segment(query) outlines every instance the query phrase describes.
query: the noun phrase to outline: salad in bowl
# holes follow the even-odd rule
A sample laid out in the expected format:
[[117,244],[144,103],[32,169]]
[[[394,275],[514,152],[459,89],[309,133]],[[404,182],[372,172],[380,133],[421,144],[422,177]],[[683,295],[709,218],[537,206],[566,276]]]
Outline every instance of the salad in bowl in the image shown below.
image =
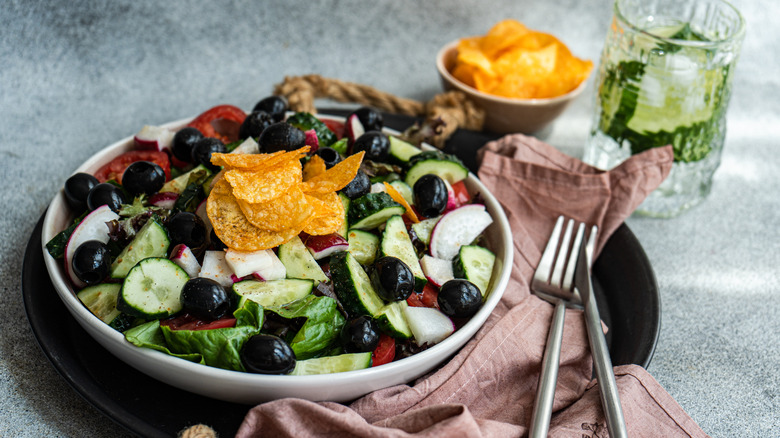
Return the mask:
[[48,209],[43,228],[46,264],[57,292],[77,321],[103,346],[129,364],[156,379],[195,393],[233,402],[252,403],[284,397],[347,401],[376,389],[414,380],[447,359],[473,336],[497,304],[508,280],[512,254],[509,226],[497,201],[457,158],[430,147],[418,148],[383,126],[381,113],[363,106],[344,118],[289,111],[283,97],[271,96],[261,100],[249,114],[232,105],[219,105],[192,119],[156,126],[144,126],[137,134],[111,145],[87,161],[69,178]]

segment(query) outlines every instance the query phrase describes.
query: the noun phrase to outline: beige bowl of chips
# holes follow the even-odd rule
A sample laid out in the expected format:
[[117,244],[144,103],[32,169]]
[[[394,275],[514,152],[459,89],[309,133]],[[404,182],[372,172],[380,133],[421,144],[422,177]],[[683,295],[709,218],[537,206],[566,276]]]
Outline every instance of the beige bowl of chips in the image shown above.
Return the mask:
[[551,35],[529,30],[514,20],[505,20],[492,28],[486,35],[460,39],[447,44],[437,53],[436,64],[444,90],[461,90],[486,112],[485,130],[501,134],[516,133],[532,134],[546,127],[558,117],[585,89],[592,67],[592,62],[574,57],[564,44]]

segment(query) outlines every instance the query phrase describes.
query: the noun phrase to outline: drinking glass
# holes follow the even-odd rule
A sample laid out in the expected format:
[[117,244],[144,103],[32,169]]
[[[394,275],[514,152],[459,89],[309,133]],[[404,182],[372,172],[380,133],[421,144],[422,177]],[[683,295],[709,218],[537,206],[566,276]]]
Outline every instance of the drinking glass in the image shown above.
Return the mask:
[[739,11],[724,0],[615,0],[612,22],[605,41],[596,82],[595,115],[583,158],[585,162],[602,169],[611,169],[632,155],[654,147],[673,145],[674,163],[668,178],[638,207],[637,213],[659,217],[673,217],[704,200],[711,190],[713,175],[720,163],[726,130],[726,113],[731,91],[731,84],[745,31],[745,23]]

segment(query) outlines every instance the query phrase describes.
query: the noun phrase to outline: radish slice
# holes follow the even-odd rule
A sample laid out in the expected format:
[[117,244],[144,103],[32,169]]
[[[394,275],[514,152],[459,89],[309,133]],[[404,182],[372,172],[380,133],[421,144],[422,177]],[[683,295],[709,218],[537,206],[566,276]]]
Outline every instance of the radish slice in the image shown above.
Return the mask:
[[161,151],[171,146],[175,133],[166,128],[146,125],[135,135],[134,139],[135,143],[139,149]]
[[200,264],[190,248],[184,244],[177,244],[172,250],[170,259],[185,271],[190,278],[198,276],[201,270]]
[[335,233],[321,236],[309,235],[303,240],[304,244],[313,256],[315,260],[319,260],[329,256],[338,251],[346,251],[349,247],[349,243],[344,237]]
[[356,114],[351,114],[348,118],[345,124],[345,130],[344,134],[347,139],[350,146],[355,142],[355,140],[365,133],[365,129]]
[[454,278],[454,273],[451,261],[435,258],[426,254],[420,259],[420,264],[427,279],[436,286],[439,287],[446,282]]
[[433,257],[451,261],[458,253],[461,246],[470,244],[494,221],[483,205],[479,204],[470,204],[455,209],[443,215],[434,228],[432,232],[430,244],[430,252]]
[[210,234],[213,228],[207,213],[207,202],[208,198],[202,200],[196,209],[195,214],[203,221],[206,228],[206,234]]
[[198,276],[215,280],[221,285],[225,287],[230,287],[233,283],[232,277],[233,273],[230,266],[226,263],[224,251],[206,251],[203,260],[202,267]]
[[152,205],[169,210],[172,210],[180,194],[173,192],[160,192],[156,193],[149,197],[149,203]]
[[451,319],[443,313],[435,308],[423,307],[409,307],[404,308],[406,319],[414,337],[415,343],[419,346],[426,344],[432,345],[442,341],[451,335],[455,330],[455,326]]
[[319,140],[316,132],[313,128],[304,132],[305,136],[305,144],[311,147],[310,153],[316,152],[319,147]]
[[93,240],[97,240],[103,243],[107,243],[109,239],[109,228],[107,223],[119,219],[119,216],[106,205],[99,207],[84,217],[74,230],[69,239],[66,245],[65,254],[65,270],[74,285],[79,288],[83,288],[87,285],[77,277],[71,267],[73,256],[77,248],[86,241]]
[[453,189],[451,185],[447,180],[448,179],[442,178],[443,181],[447,189],[448,195],[447,206],[446,204],[445,212],[453,210],[461,206],[457,199]]
[[249,137],[230,153],[237,154],[255,154],[259,153],[259,146],[257,142],[253,138]]
[[229,249],[225,251],[225,261],[235,275],[240,278],[249,275],[256,274],[266,280],[282,278],[286,275],[286,269],[274,252],[270,249],[248,252]]

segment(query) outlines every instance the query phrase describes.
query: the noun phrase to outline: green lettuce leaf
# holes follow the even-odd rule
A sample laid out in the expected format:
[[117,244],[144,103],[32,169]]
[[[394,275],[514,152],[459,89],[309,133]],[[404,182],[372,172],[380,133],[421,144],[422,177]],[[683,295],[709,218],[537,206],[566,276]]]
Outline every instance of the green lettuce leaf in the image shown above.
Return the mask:
[[269,307],[265,311],[271,311],[286,319],[306,318],[305,322],[289,343],[295,354],[297,360],[303,360],[319,356],[331,349],[336,342],[340,332],[345,323],[345,319],[338,310],[336,301],[331,297],[309,295],[307,297],[282,306]]

